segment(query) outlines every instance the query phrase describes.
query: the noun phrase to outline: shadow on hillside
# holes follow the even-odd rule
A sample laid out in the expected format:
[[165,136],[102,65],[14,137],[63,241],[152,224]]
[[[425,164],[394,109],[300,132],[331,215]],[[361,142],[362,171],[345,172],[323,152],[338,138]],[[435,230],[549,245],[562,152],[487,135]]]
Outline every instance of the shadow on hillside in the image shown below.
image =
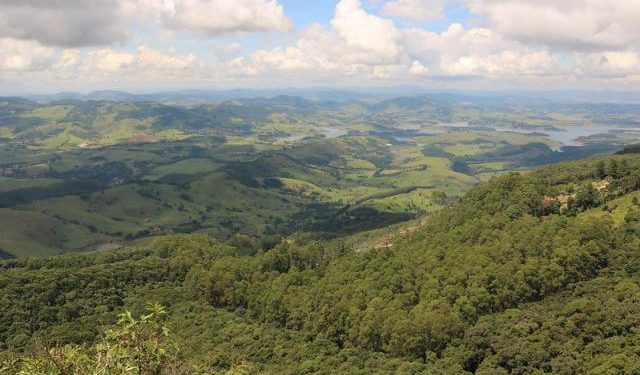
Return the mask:
[[289,220],[280,225],[279,229],[293,232],[297,231],[321,233],[329,237],[356,233],[388,226],[396,223],[413,219],[415,215],[407,213],[397,213],[380,211],[370,207],[358,207],[353,209],[348,206],[343,206],[324,203],[314,203],[307,206]]
[[5,251],[1,248],[0,249],[0,260],[4,260],[13,259],[16,257],[14,255]]

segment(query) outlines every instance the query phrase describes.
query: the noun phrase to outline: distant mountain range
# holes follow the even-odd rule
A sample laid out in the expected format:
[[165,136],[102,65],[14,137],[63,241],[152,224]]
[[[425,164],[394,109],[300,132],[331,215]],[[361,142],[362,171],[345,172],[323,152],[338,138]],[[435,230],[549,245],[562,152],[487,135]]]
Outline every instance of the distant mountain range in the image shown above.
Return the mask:
[[553,91],[455,91],[438,92],[417,87],[404,87],[337,89],[309,88],[305,89],[242,89],[220,90],[183,90],[148,93],[134,93],[112,90],[101,90],[88,93],[68,92],[40,95],[20,95],[26,99],[40,103],[48,103],[63,100],[135,102],[155,102],[174,105],[192,105],[217,103],[237,99],[247,99],[270,98],[282,96],[292,96],[315,101],[331,101],[335,102],[360,101],[372,104],[385,100],[403,96],[413,97],[427,95],[431,97],[456,101],[466,101],[478,104],[498,103],[503,102],[513,104],[520,102],[529,104],[558,102],[569,103],[640,103],[640,91],[583,91],[579,90]]
[[409,88],[397,88],[392,90],[385,90],[375,89],[358,91],[352,90],[291,89],[269,90],[250,90],[246,89],[224,90],[184,90],[137,94],[122,91],[108,90],[95,91],[87,94],[72,92],[64,92],[48,95],[24,95],[23,98],[40,103],[48,103],[63,100],[137,102],[155,102],[174,105],[187,105],[210,104],[239,99],[261,99],[285,96],[292,96],[317,101],[334,101],[341,102],[353,100],[361,100],[369,102],[375,102],[404,94],[416,95],[425,93],[424,90]]

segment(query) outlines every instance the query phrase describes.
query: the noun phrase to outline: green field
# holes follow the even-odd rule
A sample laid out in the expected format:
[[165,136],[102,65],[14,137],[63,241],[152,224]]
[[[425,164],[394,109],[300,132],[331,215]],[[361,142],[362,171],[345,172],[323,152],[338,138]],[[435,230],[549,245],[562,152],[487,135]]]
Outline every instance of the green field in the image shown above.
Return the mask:
[[[48,105],[5,99],[5,114],[0,115],[0,221],[6,224],[1,246],[5,253],[20,256],[98,249],[102,244],[120,244],[172,233],[203,232],[223,240],[241,234],[253,237],[301,235],[322,238],[359,232],[414,218],[449,205],[470,188],[496,175],[615,150],[619,141],[553,151],[562,144],[542,132],[583,122],[591,126],[605,126],[594,119],[612,117],[588,108],[577,111],[554,111],[548,116],[540,116],[545,107],[487,107],[483,111],[443,100],[398,98],[374,104],[317,103],[289,96],[256,101],[243,100],[186,108],[153,103],[75,102]],[[490,129],[496,125],[508,131]],[[38,234],[37,227],[49,228]]]

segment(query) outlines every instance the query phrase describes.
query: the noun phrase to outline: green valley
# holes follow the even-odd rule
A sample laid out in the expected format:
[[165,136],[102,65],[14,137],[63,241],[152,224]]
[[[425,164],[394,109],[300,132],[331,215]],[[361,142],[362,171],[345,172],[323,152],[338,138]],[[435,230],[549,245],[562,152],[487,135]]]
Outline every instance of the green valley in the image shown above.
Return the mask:
[[91,0],[1,0],[0,5],[0,375],[640,375],[640,0]]
[[267,243],[284,236],[318,239],[357,233],[412,219],[450,204],[470,188],[492,176],[554,162],[612,152],[637,139],[639,111],[627,105],[590,106],[507,103],[435,96],[402,97],[376,101],[359,101],[357,95],[346,101],[321,101],[288,96],[235,100],[185,107],[149,102],[63,101],[41,104],[11,97],[0,100],[0,127],[3,137],[0,143],[0,248],[4,257],[41,256],[70,252],[110,249],[167,234],[202,232],[224,241],[240,234]]
[[[122,351],[122,362],[137,359],[136,346],[165,348],[160,357],[168,365],[166,374],[267,373],[299,374],[424,374],[590,374],[633,373],[638,370],[637,301],[640,297],[639,238],[640,155],[633,153],[556,164],[526,174],[512,173],[493,178],[468,192],[449,208],[405,224],[330,240],[285,240],[266,250],[258,243],[237,238],[225,244],[204,234],[159,236],[149,243],[102,253],[65,255],[44,259],[17,259],[0,262],[0,283],[4,308],[0,314],[0,339],[5,373],[28,370],[35,374],[56,373],[55,364],[66,363],[73,370],[109,359],[98,355],[104,346]],[[116,317],[125,308],[133,313],[115,327]],[[134,318],[145,312],[147,301],[159,304],[140,320]],[[127,330],[140,330],[139,341],[129,342]],[[153,336],[159,324],[168,329],[167,336]],[[109,327],[111,333],[100,340],[100,330]],[[37,342],[57,345],[38,349]]]
[[640,296],[640,236],[640,158],[635,143],[640,110],[630,105],[584,106],[490,102],[435,96],[404,97],[373,101],[330,102],[282,96],[183,106],[146,102],[72,101],[39,104],[20,99],[2,99],[0,158],[0,303],[0,374],[80,375],[103,369],[109,374],[159,375],[164,374],[623,374],[639,372],[636,301]]

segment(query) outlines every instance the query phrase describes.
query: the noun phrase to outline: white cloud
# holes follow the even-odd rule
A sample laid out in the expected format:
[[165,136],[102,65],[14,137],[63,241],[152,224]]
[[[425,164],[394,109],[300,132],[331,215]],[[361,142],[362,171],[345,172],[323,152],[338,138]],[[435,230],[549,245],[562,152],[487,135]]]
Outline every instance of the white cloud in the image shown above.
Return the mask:
[[96,73],[103,72],[113,72],[128,69],[135,60],[135,55],[130,53],[116,51],[109,49],[101,49],[89,53],[88,57],[85,61],[85,65],[88,67],[88,71],[92,71]]
[[[274,0],[166,0],[162,3],[158,3],[159,16],[164,25],[170,29],[187,31],[207,36],[215,36],[228,33],[270,31],[288,31],[292,25],[292,21],[285,16],[283,6]],[[141,0],[147,2],[150,0]]]
[[275,0],[3,0],[0,4],[0,37],[37,41],[44,45],[68,47],[104,46],[126,41],[130,36],[128,31],[137,20],[145,26],[153,26],[196,33],[209,37],[229,33],[244,32],[287,31],[293,23],[285,16],[283,7]]
[[603,54],[600,60],[600,65],[604,66],[608,69],[615,71],[622,72],[627,72],[640,73],[640,55],[635,52],[608,52]]
[[554,57],[547,52],[537,52],[525,53],[508,50],[499,53],[483,57],[475,56],[464,56],[452,61],[447,61],[445,56],[443,63],[443,72],[449,75],[459,76],[462,75],[483,75],[498,78],[506,76],[519,76],[523,77],[539,75],[550,75],[556,71],[557,66]]
[[448,56],[450,60],[456,58],[467,56],[486,56],[492,54],[498,53],[507,49],[519,48],[517,44],[506,41],[499,35],[488,29],[478,28],[467,30],[460,24],[453,23],[448,29],[440,33],[431,32],[420,28],[410,28],[403,31],[403,43],[406,52],[410,55],[412,59],[417,59],[429,65],[437,65],[443,56]]
[[[129,88],[153,90],[172,87],[177,88],[194,87],[203,83],[210,84],[214,78],[212,68],[208,67],[191,54],[181,54],[170,51],[154,49],[143,45],[132,51],[107,48],[86,51],[75,49],[69,49],[57,52],[53,48],[44,47],[32,48],[38,44],[30,41],[20,41],[12,40],[8,43],[0,38],[0,80],[4,81],[3,90],[27,90],[31,92],[40,92],[53,89],[57,91],[70,90],[89,90],[109,88],[125,89]],[[24,43],[26,47],[12,48],[12,54],[5,52],[15,43]],[[30,56],[29,52],[41,51],[38,56]]]
[[598,53],[576,54],[574,57],[577,62],[575,70],[576,74],[589,77],[610,78],[626,78],[640,75],[640,54],[632,51],[627,51],[623,52],[610,52]]
[[409,73],[410,75],[419,76],[423,76],[429,73],[429,68],[423,65],[423,64],[416,60],[415,59],[412,63],[411,67],[409,69]]
[[68,71],[76,67],[80,59],[80,51],[71,49],[67,49],[62,52],[61,56],[58,60],[53,67],[53,71],[64,71],[64,70]]
[[461,24],[453,24],[440,34],[415,27],[400,30],[391,22],[365,12],[357,0],[343,0],[337,5],[335,16],[331,23],[333,30],[328,30],[317,24],[310,27],[297,42],[295,46],[258,51],[247,57],[236,59],[225,68],[237,76],[245,75],[254,77],[269,76],[283,77],[295,73],[297,77],[311,78],[320,76],[341,77],[364,80],[384,80],[415,83],[416,79],[463,76],[473,76],[497,79],[507,76],[552,76],[558,67],[555,55],[544,49],[530,48],[520,43],[505,38],[489,29],[483,28],[465,29]]
[[381,9],[381,13],[387,15],[407,19],[413,21],[422,22],[430,20],[439,19],[444,16],[443,7],[449,0],[394,0],[385,3]]
[[313,24],[303,33],[294,46],[257,51],[249,56],[235,59],[223,69],[239,76],[243,74],[254,76],[262,75],[277,76],[294,73],[305,78],[331,77],[353,77],[377,79],[392,79],[401,68],[400,62],[403,57],[400,32],[391,21],[366,12],[358,0],[342,0],[337,4],[334,17],[331,21],[332,29],[328,30],[319,24]]
[[400,33],[392,21],[368,13],[362,9],[361,4],[359,0],[342,0],[337,4],[335,15],[331,23],[336,32],[348,46],[356,47],[375,54],[382,59],[388,61],[397,59],[401,52],[401,47],[398,43],[400,37]]
[[42,46],[35,42],[31,41],[25,41],[8,38],[0,38],[0,72],[17,72],[42,69],[45,69],[55,61],[56,54],[54,49]]
[[202,66],[193,54],[181,55],[163,52],[144,46],[140,46],[135,52],[127,52],[110,49],[101,49],[92,51],[88,53],[81,63],[81,68],[84,73],[88,75],[115,77],[119,79],[125,78],[135,80],[146,79],[150,77],[158,77],[170,75],[177,76],[196,73]]
[[317,70],[321,66],[314,64],[313,60],[309,60],[302,50],[294,47],[288,47],[284,48],[276,48],[272,50],[261,50],[254,53],[248,60],[243,58],[233,60],[229,66],[235,68],[238,73],[250,75],[255,75],[274,70],[282,72],[288,72],[310,70]]
[[[285,31],[292,25],[280,3],[276,0],[0,0],[0,76],[4,82],[30,83],[38,89],[43,82],[75,84],[87,82],[97,88],[111,87],[116,84],[130,87],[207,85],[286,86],[349,84],[462,82],[498,85],[502,83],[545,85],[584,82],[591,84],[637,86],[640,81],[640,1],[568,0],[468,0],[475,28],[452,22],[444,31],[435,32],[413,23],[393,22],[398,18],[419,22],[440,17],[446,0],[367,0],[368,8],[358,0],[339,0],[329,24],[312,24],[297,35],[282,35],[265,42],[271,44],[278,40],[287,40],[279,46],[252,50],[231,33]],[[195,37],[179,47],[195,46],[194,53],[176,52],[171,46],[177,37],[189,39],[186,33],[207,37],[226,36],[214,42]],[[132,25],[143,25],[145,33],[130,35]]]
[[522,0],[516,1],[494,0],[470,0],[471,11],[486,18],[488,27],[505,36],[525,43],[551,46],[556,48],[574,50],[599,50],[626,49],[640,42],[640,0]]

